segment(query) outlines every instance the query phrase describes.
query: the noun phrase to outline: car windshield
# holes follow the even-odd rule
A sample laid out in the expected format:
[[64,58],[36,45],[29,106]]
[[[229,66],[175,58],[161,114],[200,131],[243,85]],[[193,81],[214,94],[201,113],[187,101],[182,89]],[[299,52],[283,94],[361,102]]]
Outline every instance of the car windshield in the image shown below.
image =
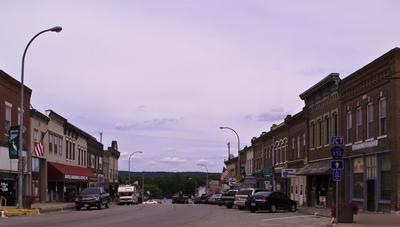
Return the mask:
[[82,194],[100,194],[100,190],[95,188],[88,188],[84,189],[81,193]]
[[124,192],[119,194],[122,196],[131,196],[132,194],[132,192]]
[[252,190],[241,190],[237,192],[236,195],[251,195],[252,194]]

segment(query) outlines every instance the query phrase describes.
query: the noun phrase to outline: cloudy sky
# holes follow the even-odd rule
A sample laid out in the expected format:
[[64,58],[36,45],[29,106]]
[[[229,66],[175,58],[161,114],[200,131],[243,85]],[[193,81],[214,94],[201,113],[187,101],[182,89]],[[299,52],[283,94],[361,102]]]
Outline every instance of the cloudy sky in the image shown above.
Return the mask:
[[398,47],[400,42],[400,1],[376,1],[360,0],[348,1],[294,0],[290,1],[266,0],[255,1],[195,0],[136,1],[120,0],[107,1],[75,0],[62,1],[20,0],[0,0],[0,68],[20,82],[22,54],[30,39],[40,31],[59,25],[64,29],[59,33],[44,33],[33,41],[27,53],[25,63],[25,85],[33,90],[31,101],[33,107],[43,113],[48,109],[55,111],[76,126],[100,140],[100,131],[105,148],[111,146],[111,141],[116,140],[120,149],[119,170],[128,170],[128,156],[135,151],[144,151],[131,157],[131,171],[206,171],[199,164],[204,164],[210,172],[220,172],[228,155],[228,141],[231,146],[231,151],[236,157],[238,148],[236,135],[231,130],[219,130],[220,126],[231,127],[239,134],[241,147],[249,146],[252,137],[257,137],[264,131],[269,131],[272,124],[280,124],[286,115],[300,112],[305,103],[298,96],[333,71],[344,78],[393,48]]

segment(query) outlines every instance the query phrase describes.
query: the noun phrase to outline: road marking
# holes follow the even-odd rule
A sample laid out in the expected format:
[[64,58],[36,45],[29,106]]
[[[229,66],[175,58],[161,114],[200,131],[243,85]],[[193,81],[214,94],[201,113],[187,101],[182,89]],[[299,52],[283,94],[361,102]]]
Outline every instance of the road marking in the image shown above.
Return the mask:
[[262,221],[276,220],[283,219],[295,218],[304,217],[314,217],[311,215],[305,215],[303,216],[294,216],[288,217],[274,218],[266,219],[262,219]]

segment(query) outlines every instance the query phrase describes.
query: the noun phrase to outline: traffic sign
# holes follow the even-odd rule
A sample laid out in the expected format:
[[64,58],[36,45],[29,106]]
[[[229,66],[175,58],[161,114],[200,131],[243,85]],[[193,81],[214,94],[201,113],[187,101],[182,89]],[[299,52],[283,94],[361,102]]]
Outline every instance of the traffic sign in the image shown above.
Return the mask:
[[332,170],[340,170],[344,168],[344,164],[343,160],[336,160],[331,162],[331,166]]
[[342,145],[343,143],[343,137],[331,137],[331,141],[332,145]]
[[241,175],[242,174],[237,174],[235,178],[239,183],[243,178]]
[[333,181],[341,181],[341,170],[333,170]]
[[335,160],[341,160],[342,158],[342,154],[343,156],[344,149],[338,146],[336,146],[332,148],[331,151],[332,159]]

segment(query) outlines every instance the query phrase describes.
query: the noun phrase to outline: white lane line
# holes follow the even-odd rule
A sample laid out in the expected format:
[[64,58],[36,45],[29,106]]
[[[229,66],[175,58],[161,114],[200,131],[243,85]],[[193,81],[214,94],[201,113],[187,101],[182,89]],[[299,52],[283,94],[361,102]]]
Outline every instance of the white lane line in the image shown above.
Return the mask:
[[262,221],[276,220],[285,219],[293,218],[306,217],[313,217],[313,215],[305,215],[303,216],[294,216],[288,217],[274,218],[266,219],[262,219]]

